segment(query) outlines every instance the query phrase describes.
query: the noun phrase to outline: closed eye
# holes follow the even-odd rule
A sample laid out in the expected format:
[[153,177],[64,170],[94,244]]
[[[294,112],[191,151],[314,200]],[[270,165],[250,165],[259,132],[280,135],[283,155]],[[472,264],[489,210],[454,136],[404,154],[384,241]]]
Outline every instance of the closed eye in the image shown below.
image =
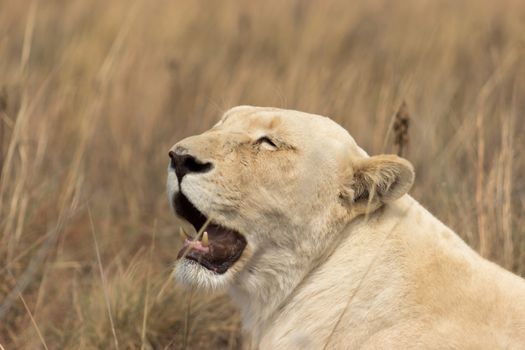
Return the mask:
[[261,136],[257,141],[257,143],[266,143],[274,147],[277,147],[275,143],[268,137],[266,136]]
[[277,149],[277,145],[267,136],[263,136],[256,140],[256,142],[257,144],[265,146],[270,149],[273,150]]

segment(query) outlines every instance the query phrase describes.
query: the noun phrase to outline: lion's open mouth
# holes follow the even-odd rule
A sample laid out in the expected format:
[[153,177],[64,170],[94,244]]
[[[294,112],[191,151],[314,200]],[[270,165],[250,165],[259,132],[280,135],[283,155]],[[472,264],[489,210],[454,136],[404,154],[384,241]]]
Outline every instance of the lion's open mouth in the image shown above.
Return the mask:
[[[245,239],[241,234],[234,230],[226,228],[211,221],[205,229],[205,233],[201,241],[195,240],[191,237],[187,237],[182,248],[178,254],[177,259],[185,258],[196,262],[215,273],[222,274],[226,272],[240,257],[247,243]],[[190,222],[198,232],[208,220],[180,191],[173,199],[175,209],[178,215]]]

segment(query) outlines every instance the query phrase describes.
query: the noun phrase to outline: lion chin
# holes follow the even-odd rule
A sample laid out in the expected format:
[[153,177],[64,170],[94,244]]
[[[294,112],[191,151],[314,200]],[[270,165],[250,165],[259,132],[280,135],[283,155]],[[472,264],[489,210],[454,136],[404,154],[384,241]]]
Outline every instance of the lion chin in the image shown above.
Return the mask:
[[174,277],[183,284],[189,287],[207,291],[218,292],[226,290],[232,279],[232,274],[228,273],[220,275],[206,269],[196,262],[186,259],[178,260],[173,273]]
[[167,186],[169,200],[181,227],[182,245],[173,274],[179,282],[200,290],[228,292],[242,314],[243,327],[250,336],[252,349],[473,349],[525,349],[525,283],[523,279],[482,258],[453,231],[436,218],[408,194],[415,180],[414,168],[409,161],[394,155],[368,155],[340,125],[325,117],[291,110],[246,106],[239,106],[227,111],[213,128],[201,134],[183,139],[170,149]]

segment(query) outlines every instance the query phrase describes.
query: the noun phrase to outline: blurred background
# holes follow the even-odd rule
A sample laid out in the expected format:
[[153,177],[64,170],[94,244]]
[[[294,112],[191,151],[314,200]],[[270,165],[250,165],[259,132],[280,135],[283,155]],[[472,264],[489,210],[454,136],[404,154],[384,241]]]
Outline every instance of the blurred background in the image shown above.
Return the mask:
[[181,289],[169,277],[181,240],[164,191],[169,148],[180,138],[206,130],[230,107],[240,104],[282,107],[326,115],[343,125],[370,154],[398,153],[396,115],[409,122],[408,134],[403,135],[403,155],[415,165],[417,176],[412,195],[486,257],[523,276],[525,272],[525,28],[525,3],[518,0],[456,0],[354,1],[337,0],[253,1],[39,0],[1,0],[0,13],[0,343],[6,349],[239,349],[242,343],[238,316],[225,296],[198,295]]

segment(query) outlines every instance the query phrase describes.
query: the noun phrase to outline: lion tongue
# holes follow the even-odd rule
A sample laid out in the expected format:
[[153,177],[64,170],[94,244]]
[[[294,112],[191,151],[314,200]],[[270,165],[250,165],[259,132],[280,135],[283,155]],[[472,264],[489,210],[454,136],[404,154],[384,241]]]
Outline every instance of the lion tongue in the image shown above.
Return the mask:
[[192,240],[186,233],[183,246],[179,253],[177,258],[188,256],[201,259],[205,259],[211,262],[218,262],[226,260],[234,256],[239,244],[238,240],[233,232],[218,227],[214,225],[210,225],[207,230],[211,233],[205,232],[203,234],[201,240]]
[[187,239],[186,239],[184,243],[184,248],[190,247],[190,249],[199,251],[204,253],[208,253],[210,249],[208,245],[207,247],[202,241],[191,241]]
[[246,239],[234,231],[214,224],[210,224],[202,235],[201,240],[194,240],[187,236],[183,231],[184,240],[184,244],[177,257],[179,259],[184,257],[199,263],[208,269],[220,274],[226,272],[240,256],[246,244]]

